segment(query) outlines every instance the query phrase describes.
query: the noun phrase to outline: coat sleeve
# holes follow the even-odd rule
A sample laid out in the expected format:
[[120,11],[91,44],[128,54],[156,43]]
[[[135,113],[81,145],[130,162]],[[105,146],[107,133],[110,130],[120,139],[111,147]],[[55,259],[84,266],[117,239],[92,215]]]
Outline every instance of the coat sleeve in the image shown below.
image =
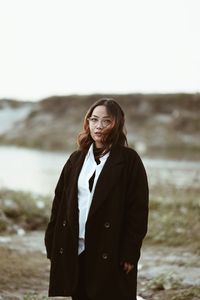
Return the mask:
[[46,249],[47,256],[50,260],[51,256],[52,244],[53,241],[54,231],[56,223],[58,212],[60,201],[64,187],[65,181],[65,175],[70,167],[71,162],[70,161],[70,157],[64,166],[61,173],[55,189],[55,194],[53,200],[50,219],[45,232],[44,240]]
[[121,257],[121,261],[128,262],[136,265],[140,257],[140,251],[142,244],[143,239],[147,233],[148,215],[148,211],[149,193],[147,177],[145,169],[141,160],[138,154],[136,152],[136,160],[132,161],[129,165],[129,169],[128,176],[129,177],[128,182],[126,193],[125,221],[124,223],[123,238]]

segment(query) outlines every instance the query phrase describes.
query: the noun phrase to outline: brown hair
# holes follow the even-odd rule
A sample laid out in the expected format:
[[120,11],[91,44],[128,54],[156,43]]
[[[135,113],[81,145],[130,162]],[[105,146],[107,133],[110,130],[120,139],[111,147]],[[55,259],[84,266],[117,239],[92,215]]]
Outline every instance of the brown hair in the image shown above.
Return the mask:
[[89,147],[93,142],[93,140],[90,134],[89,123],[88,118],[92,116],[93,111],[97,106],[101,106],[101,105],[106,107],[108,113],[112,116],[114,121],[113,125],[106,136],[106,133],[102,142],[104,145],[103,150],[106,151],[109,149],[110,145],[117,145],[128,146],[128,144],[126,136],[126,132],[124,126],[125,120],[124,113],[119,104],[112,98],[101,98],[92,105],[87,112],[85,116],[83,126],[83,130],[78,136],[78,141],[79,149],[85,151],[87,151]]

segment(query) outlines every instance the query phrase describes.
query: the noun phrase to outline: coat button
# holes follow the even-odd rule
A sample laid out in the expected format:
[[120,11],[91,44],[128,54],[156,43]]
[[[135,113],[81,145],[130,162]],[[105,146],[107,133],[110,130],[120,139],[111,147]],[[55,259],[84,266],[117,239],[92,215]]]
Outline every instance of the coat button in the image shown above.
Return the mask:
[[105,222],[104,225],[105,228],[110,228],[110,223],[109,222]]
[[102,256],[102,258],[106,260],[108,258],[108,254],[107,253],[103,253]]
[[66,225],[66,220],[64,220],[63,223],[63,227],[67,226]]
[[60,248],[60,252],[59,250],[60,254],[63,254],[64,249],[62,248]]

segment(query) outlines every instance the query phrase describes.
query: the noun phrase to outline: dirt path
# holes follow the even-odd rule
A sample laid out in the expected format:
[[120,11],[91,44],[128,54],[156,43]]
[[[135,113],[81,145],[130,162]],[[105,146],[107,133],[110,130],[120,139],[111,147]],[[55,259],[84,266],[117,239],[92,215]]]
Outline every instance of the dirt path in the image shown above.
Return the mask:
[[[15,300],[28,299],[32,300],[39,299],[43,299],[47,296],[49,269],[49,263],[46,257],[43,240],[44,232],[33,232],[22,236],[0,237],[0,255],[1,259],[0,288],[0,300]],[[163,296],[172,289],[174,284],[180,283],[184,286],[200,286],[200,262],[198,256],[187,251],[187,249],[175,248],[171,248],[163,246],[154,246],[144,245],[139,266],[138,294],[146,300],[155,299],[172,299]],[[154,291],[145,287],[150,284],[157,285]],[[163,293],[161,298],[156,298],[156,293]],[[143,298],[138,297],[138,300]],[[69,300],[71,298],[64,298]]]

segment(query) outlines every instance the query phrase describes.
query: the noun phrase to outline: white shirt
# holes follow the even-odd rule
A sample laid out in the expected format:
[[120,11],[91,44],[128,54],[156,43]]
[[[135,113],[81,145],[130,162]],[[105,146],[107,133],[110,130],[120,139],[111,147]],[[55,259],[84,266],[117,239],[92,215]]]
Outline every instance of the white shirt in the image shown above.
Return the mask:
[[[102,157],[100,158],[100,162],[101,163],[97,164],[94,157],[93,148],[93,144],[92,144],[89,149],[84,161],[82,168],[79,175],[78,182],[78,197],[79,219],[79,245],[78,254],[80,254],[85,248],[85,226],[87,219],[89,211],[91,205],[94,192],[98,178],[109,155],[109,153],[107,153]],[[95,176],[93,186],[91,191],[90,193],[89,184],[89,180],[92,176],[95,171]]]

